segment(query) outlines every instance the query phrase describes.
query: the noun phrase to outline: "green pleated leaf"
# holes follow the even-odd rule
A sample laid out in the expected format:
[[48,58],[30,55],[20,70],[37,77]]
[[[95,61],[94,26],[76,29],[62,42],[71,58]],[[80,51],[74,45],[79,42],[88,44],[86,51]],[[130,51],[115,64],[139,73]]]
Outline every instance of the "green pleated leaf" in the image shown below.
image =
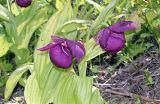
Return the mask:
[[61,82],[60,82],[55,90],[55,95],[53,101],[56,104],[90,104],[90,100],[92,92],[91,91],[92,87],[92,83],[93,79],[88,77],[84,77],[72,76],[68,77],[70,76],[63,76],[65,77],[61,79]]
[[9,21],[11,21],[13,18],[12,14],[4,7],[1,5],[0,6],[0,20]]
[[48,77],[48,79],[45,83],[45,87],[43,88],[39,88],[38,82],[37,82],[35,73],[32,74],[27,81],[27,83],[25,89],[25,99],[27,103],[28,104],[46,104],[50,103],[59,104],[105,104],[105,102],[100,95],[99,90],[96,88],[94,86],[92,91],[93,79],[92,77],[81,77],[77,76],[73,73],[68,71],[64,71],[57,69],[53,68],[53,66],[48,66],[47,69],[51,67],[51,71]]
[[19,65],[23,64],[29,60],[30,58],[30,52],[28,48],[29,43],[32,36],[37,29],[47,20],[48,16],[46,11],[49,9],[47,7],[41,8],[38,7],[39,4],[37,2],[33,2],[32,6],[31,6],[20,12],[20,14],[13,19],[15,20],[12,25],[12,23],[5,22],[5,28],[7,33],[10,37],[13,43],[14,43],[10,49],[11,51],[15,53],[16,57],[15,60],[17,65]]
[[52,65],[49,65],[45,68],[48,70],[50,70],[49,74],[46,74],[47,80],[48,81],[44,80],[40,81],[46,85],[42,88],[40,88],[36,77],[36,73],[35,72],[28,78],[25,89],[25,99],[27,103],[28,104],[47,104],[53,101],[53,96],[55,93],[55,89],[58,84],[62,82],[60,80],[68,73],[66,73],[62,71],[55,70]]
[[95,41],[92,37],[90,40],[85,43],[86,54],[84,58],[82,60],[78,66],[80,75],[82,76],[86,76],[87,62],[96,57],[99,56],[99,55],[104,53],[106,51],[103,51],[101,47],[99,47],[101,46],[96,43],[96,39]]
[[89,104],[110,104],[105,101],[103,99],[100,94],[99,89],[98,89],[95,87],[93,87],[92,90],[92,94],[91,103]]
[[95,41],[92,37],[90,40],[85,43],[85,48],[87,53],[86,54],[86,61],[89,61],[94,58],[100,55],[101,53],[102,55],[105,51],[101,48],[99,44],[96,43],[96,39]]
[[33,68],[33,64],[25,64],[23,65],[18,68],[11,74],[6,83],[5,91],[4,96],[5,100],[8,100],[10,97],[13,91],[19,80],[26,71],[34,69]]
[[15,43],[15,41],[17,33],[17,27],[16,29],[17,25],[15,20],[14,22],[10,23],[8,22],[4,22],[5,28],[5,30],[7,34],[13,43]]
[[2,20],[5,25],[5,29],[8,36],[9,35],[12,41],[13,40],[14,42],[14,35],[16,34],[15,30],[16,32],[16,21],[14,17],[11,12],[7,11],[9,10],[7,9],[1,5],[0,6],[0,22]]
[[85,20],[72,20],[68,21],[65,23],[63,25],[58,31],[57,29],[57,33],[62,34],[60,35],[64,35],[65,38],[74,40],[77,36],[78,35],[77,32],[78,31],[85,28],[85,29],[89,26],[91,25],[91,21]]
[[66,33],[70,32],[75,31],[85,26],[86,25],[91,25],[91,22],[86,20],[70,20],[72,21],[68,21],[65,23],[63,25],[58,31],[59,32],[60,31]]
[[1,45],[0,52],[0,57],[1,57],[6,54],[9,49],[11,45],[11,43],[9,43],[5,35],[0,35],[0,47]]
[[64,4],[62,3],[66,0],[56,0],[56,8],[59,10],[63,10]]
[[47,104],[53,102],[56,104],[90,104],[90,100],[92,96],[92,90],[93,78],[91,77],[79,77],[75,75],[71,72],[65,72],[49,67],[52,68],[52,69],[49,75],[48,80],[49,81],[45,82],[45,87],[41,89],[42,88],[39,88],[35,75],[36,74],[32,74],[28,80],[25,89],[25,96],[27,103],[28,104]]
[[15,16],[19,15],[21,11],[20,7],[17,7],[19,6],[15,3],[17,2],[15,2],[11,4],[11,8],[12,14],[16,15]]
[[18,66],[30,61],[31,59],[32,61],[32,55],[30,55],[30,51],[29,50],[25,48],[18,49],[14,49],[12,48],[17,48],[15,47],[11,47],[12,49],[11,49],[13,53],[14,52],[16,56],[15,58],[14,58],[17,66]]
[[[18,39],[17,41],[18,48],[28,48],[28,45],[31,38],[36,29],[42,25],[46,20],[46,14],[47,16],[46,11],[48,9],[41,9],[43,10],[39,10],[37,14],[36,12],[36,15],[33,16],[30,21],[27,22],[27,23],[18,37],[19,41]],[[21,27],[21,25],[18,26]],[[19,39],[20,37],[21,39],[22,40]]]
[[32,73],[29,77],[26,84],[24,94],[25,96],[25,100],[27,104],[41,104],[40,101],[40,97],[41,93],[36,79],[35,77],[35,73]]
[[16,38],[15,37],[16,46],[18,49],[23,48],[28,48],[28,45],[31,38],[36,29],[42,25],[47,19],[47,12],[45,12],[49,9],[47,8],[40,8],[36,7],[40,4],[34,3],[33,3],[31,7],[24,11],[16,17],[17,23],[17,28],[16,26],[17,31]]

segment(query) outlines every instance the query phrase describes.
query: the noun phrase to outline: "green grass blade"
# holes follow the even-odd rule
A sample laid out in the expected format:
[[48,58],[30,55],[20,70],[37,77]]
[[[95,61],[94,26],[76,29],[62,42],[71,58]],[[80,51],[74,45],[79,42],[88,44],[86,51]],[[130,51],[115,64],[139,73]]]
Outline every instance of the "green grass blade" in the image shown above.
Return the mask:
[[92,27],[91,28],[93,29],[97,27],[99,25],[101,25],[99,24],[106,19],[104,18],[108,18],[105,16],[107,16],[111,15],[108,13],[112,13],[109,11],[112,11],[116,5],[117,1],[118,0],[112,0],[110,4],[108,4],[108,6],[104,8],[95,21]]
[[87,0],[87,2],[91,4],[100,12],[103,10],[103,7],[102,7],[97,3],[91,0]]

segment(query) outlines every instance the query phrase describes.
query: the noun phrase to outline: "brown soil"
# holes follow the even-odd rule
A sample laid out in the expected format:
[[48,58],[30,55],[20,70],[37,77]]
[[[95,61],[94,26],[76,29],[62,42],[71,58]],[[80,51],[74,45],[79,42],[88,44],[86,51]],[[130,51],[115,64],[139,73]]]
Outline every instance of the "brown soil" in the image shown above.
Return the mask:
[[[18,86],[19,87],[16,87],[12,95],[9,100],[10,101],[5,102],[7,101],[4,101],[3,96],[0,96],[0,104],[26,104],[24,98],[24,94],[23,93],[24,89],[23,88]],[[3,91],[4,91],[4,90],[3,89]]]
[[[109,102],[111,104],[160,104],[160,53],[157,51],[152,51],[145,53],[145,54],[134,61],[126,67],[125,68],[121,68],[115,69],[115,71],[111,74],[106,71],[102,70],[103,74],[102,73],[100,74],[99,75],[97,79],[98,83],[95,83],[95,86],[99,87],[101,91],[101,94],[105,100]],[[148,83],[147,77],[147,74],[145,74],[145,70],[150,73],[149,76],[151,77],[150,79],[152,83]]]

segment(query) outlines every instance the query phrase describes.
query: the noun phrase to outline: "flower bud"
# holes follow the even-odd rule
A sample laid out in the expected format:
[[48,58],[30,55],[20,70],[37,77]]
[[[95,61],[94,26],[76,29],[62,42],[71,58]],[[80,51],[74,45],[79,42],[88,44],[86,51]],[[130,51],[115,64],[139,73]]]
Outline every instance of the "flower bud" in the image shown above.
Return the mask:
[[119,22],[115,24],[113,24],[113,25],[103,29],[98,32],[97,40],[101,47],[106,51],[112,53],[116,53],[123,49],[125,46],[125,41],[126,43],[125,39],[124,32],[127,31],[136,29],[136,23],[135,23],[131,21],[121,21],[123,22]]
[[17,5],[21,7],[25,7],[25,8],[29,6],[30,4],[31,6],[32,0],[16,0]]

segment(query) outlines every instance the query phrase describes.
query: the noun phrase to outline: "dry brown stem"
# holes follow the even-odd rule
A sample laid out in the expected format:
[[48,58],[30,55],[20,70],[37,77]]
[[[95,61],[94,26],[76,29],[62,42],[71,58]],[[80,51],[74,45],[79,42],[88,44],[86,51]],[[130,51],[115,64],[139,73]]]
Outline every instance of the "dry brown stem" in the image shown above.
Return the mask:
[[160,100],[156,99],[153,99],[143,96],[132,93],[128,92],[122,92],[124,93],[116,91],[109,89],[105,89],[106,92],[119,95],[123,96],[132,97],[138,97],[142,100],[146,101],[147,102],[153,102],[157,104],[160,104]]

